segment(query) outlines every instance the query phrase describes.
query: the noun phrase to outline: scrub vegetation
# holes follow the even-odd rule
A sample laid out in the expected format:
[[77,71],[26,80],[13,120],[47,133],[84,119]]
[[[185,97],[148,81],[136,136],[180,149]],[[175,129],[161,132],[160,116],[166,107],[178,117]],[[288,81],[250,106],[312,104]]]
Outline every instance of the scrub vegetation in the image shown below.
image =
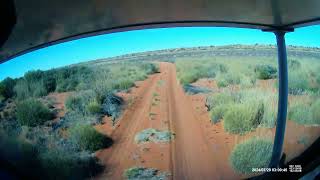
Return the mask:
[[[216,57],[212,58],[204,57],[195,60],[191,58],[181,58],[176,60],[178,79],[183,86],[193,88],[185,88],[185,93],[190,93],[191,90],[203,87],[192,84],[198,80],[204,78],[215,83],[210,91],[202,91],[206,97],[206,105],[212,124],[221,123],[225,131],[231,134],[238,134],[243,135],[258,128],[274,128],[276,124],[276,120],[278,100],[278,86],[276,58],[259,56],[248,57]],[[320,62],[312,58],[298,58],[289,56],[288,62],[289,96],[288,119],[305,126],[320,126],[320,110],[320,81],[319,74]],[[253,138],[235,146],[230,157],[230,163],[235,171],[246,174],[252,173],[252,168],[267,167],[272,154],[272,140],[262,138]],[[300,138],[298,144],[306,144],[308,139],[304,138]]]
[[[147,62],[132,62],[127,62],[96,64],[81,64],[45,71],[38,70],[27,72],[23,77],[15,79],[7,78],[0,82],[0,134],[1,132],[0,150],[8,165],[12,166],[20,171],[22,175],[29,179],[35,179],[39,178],[52,179],[83,179],[94,176],[104,168],[92,153],[100,149],[107,148],[112,145],[113,141],[110,137],[102,134],[95,129],[93,125],[100,124],[103,116],[110,116],[114,124],[120,115],[124,105],[123,99],[115,94],[121,91],[128,91],[131,87],[135,86],[135,81],[144,80],[150,74],[155,73],[159,70],[156,64]],[[71,95],[68,95],[65,102],[65,112],[63,116],[58,116],[58,113],[54,107],[54,101],[47,97],[51,93],[61,93],[66,91]],[[24,158],[18,158],[22,153]],[[33,177],[36,175],[40,177]]]
[[237,145],[236,146],[233,150],[230,157],[229,161],[233,168],[235,170],[239,173],[248,174],[252,173],[252,168],[267,168],[269,164],[272,155],[272,151],[273,145],[272,140],[268,139],[258,138],[252,138],[250,139]]
[[[113,140],[97,127],[109,120],[103,130],[115,130],[119,127],[126,132],[140,127],[147,128],[136,121],[131,124],[117,123],[128,104],[134,104],[124,118],[149,117],[148,124],[157,129],[150,128],[142,130],[136,134],[132,143],[135,147],[150,146],[142,143],[169,143],[176,135],[165,128],[169,122],[183,119],[186,123],[196,115],[208,113],[217,136],[209,136],[215,143],[217,139],[223,137],[223,142],[234,143],[228,136],[248,139],[235,146],[229,157],[229,163],[237,173],[251,174],[251,168],[267,167],[270,159],[273,145],[272,140],[262,137],[249,139],[251,132],[260,129],[272,131],[276,124],[278,97],[277,63],[273,46],[249,46],[235,45],[223,47],[199,47],[157,51],[118,57],[112,60],[93,61],[45,71],[37,70],[28,72],[22,77],[14,79],[6,78],[0,82],[0,154],[6,166],[16,168],[24,179],[80,179],[88,179],[105,169],[97,158],[95,152],[113,145]],[[304,126],[320,126],[320,66],[318,49],[312,49],[310,55],[302,48],[291,48],[299,53],[288,57],[289,75],[289,95],[288,120]],[[169,174],[152,168],[140,167],[132,167],[124,172],[123,177],[129,179],[167,179]],[[170,67],[169,71],[163,71],[150,82],[151,91],[135,89],[127,101],[127,93],[140,81],[144,80],[151,74],[159,72],[157,63],[149,59],[164,60],[173,64],[163,63],[162,68]],[[203,94],[205,98],[206,111],[200,104],[187,106],[180,101],[184,94],[176,89],[177,85],[173,77],[175,63],[177,78],[187,95],[202,94],[192,99],[196,103],[203,103]],[[174,105],[182,105],[180,115],[186,110],[198,109],[191,113],[190,118],[186,116],[168,114],[172,119],[161,117],[164,111],[171,113],[169,107],[176,107],[168,103],[177,103]],[[142,106],[148,104],[149,111],[142,111],[135,116],[135,106]],[[305,146],[311,143],[305,135],[296,142]],[[151,92],[150,99],[146,96],[143,92]],[[197,128],[195,133],[207,134]],[[173,96],[178,98],[171,101],[167,98]],[[198,84],[210,82],[202,87]],[[200,128],[211,128],[209,124]],[[144,103],[145,96],[150,103]],[[126,137],[124,141],[133,140]],[[192,135],[190,140],[183,142],[192,142]],[[187,147],[184,143],[177,143]],[[130,128],[133,123],[136,127]],[[220,136],[223,132],[226,137]]]

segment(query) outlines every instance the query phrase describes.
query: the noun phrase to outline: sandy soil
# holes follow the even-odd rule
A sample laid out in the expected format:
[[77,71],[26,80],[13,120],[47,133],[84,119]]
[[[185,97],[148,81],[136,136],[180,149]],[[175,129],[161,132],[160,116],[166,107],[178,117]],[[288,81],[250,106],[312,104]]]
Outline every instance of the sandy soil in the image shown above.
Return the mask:
[[[115,127],[111,127],[110,120],[105,118],[105,124],[95,127],[101,132],[107,134],[113,138],[116,143],[110,148],[98,151],[96,155],[106,167],[105,171],[95,178],[100,179],[124,179],[122,175],[126,169],[135,166],[141,166],[154,168],[168,172],[172,175],[171,179],[195,180],[216,179],[239,179],[245,177],[239,174],[235,173],[228,162],[230,154],[235,145],[253,136],[260,136],[273,138],[275,129],[260,128],[243,136],[229,134],[223,131],[223,123],[211,124],[207,110],[205,106],[205,94],[191,95],[186,95],[176,78],[176,72],[174,64],[164,62],[160,64],[160,73],[149,76],[147,80],[136,83],[137,87],[132,88],[130,92],[121,94],[126,99],[127,107]],[[320,133],[320,127],[306,127],[298,125],[289,120],[287,124],[286,138],[284,150],[288,155],[288,160],[299,154],[309,145],[315,140]],[[136,144],[134,140],[135,135],[140,131],[147,128],[154,128],[162,130],[170,130],[176,134],[174,140],[169,143],[154,143]],[[216,88],[215,82],[205,80],[201,80],[198,84],[208,87]],[[297,142],[302,135],[307,136],[309,144],[298,144]]]
[[146,81],[136,83],[137,87],[132,89],[129,93],[131,95],[123,95],[126,96],[133,101],[120,118],[115,128],[110,128],[110,124],[106,123],[101,126],[97,126],[98,131],[108,131],[110,136],[114,139],[115,143],[111,148],[96,152],[97,157],[106,165],[106,169],[104,173],[97,177],[97,179],[123,179],[122,173],[127,169],[134,166],[139,166],[156,168],[162,171],[170,172],[171,166],[171,162],[170,143],[151,143],[139,144],[135,143],[134,138],[137,133],[148,128],[153,128],[161,130],[169,130],[169,114],[167,88],[169,89],[168,85],[166,81],[168,74],[168,68],[166,68],[169,64],[165,63],[160,65],[161,73],[151,75]]

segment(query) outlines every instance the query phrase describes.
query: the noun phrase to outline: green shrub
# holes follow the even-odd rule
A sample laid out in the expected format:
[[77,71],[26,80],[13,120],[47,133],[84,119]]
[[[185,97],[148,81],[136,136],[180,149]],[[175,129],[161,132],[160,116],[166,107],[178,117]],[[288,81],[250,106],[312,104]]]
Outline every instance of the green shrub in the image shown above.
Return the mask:
[[224,91],[226,92],[212,94],[212,95],[207,97],[206,102],[206,106],[207,106],[209,110],[220,105],[227,104],[234,102],[236,100],[234,96],[231,92],[227,91]]
[[[217,123],[221,119],[225,119],[228,111],[233,110],[234,106],[242,108],[246,112],[240,112],[242,115],[247,117],[246,119],[253,123],[254,122],[252,128],[256,128],[257,125],[259,125],[272,128],[275,125],[277,102],[276,94],[268,91],[264,91],[260,89],[248,89],[244,90],[241,90],[237,92],[226,91],[219,93],[215,93],[207,97],[206,101],[206,105],[208,109],[212,123]],[[229,129],[229,125],[233,126],[237,125],[241,126],[241,129],[245,126],[250,124],[244,124],[240,122],[242,120],[237,120],[238,115],[235,115],[238,113],[233,113],[234,117],[232,119],[231,111],[227,118],[227,126]],[[238,121],[233,123],[228,124],[228,120],[234,121]],[[245,131],[247,131],[251,128],[247,127]],[[237,112],[240,111],[242,110],[237,110]],[[238,134],[241,130],[239,130]]]
[[164,172],[160,172],[159,170],[152,168],[136,167],[132,167],[134,168],[127,169],[124,173],[124,177],[129,180],[148,180],[146,179],[155,180],[166,180],[169,175],[169,174]]
[[210,112],[211,122],[215,124],[216,123],[217,123],[224,117],[225,113],[228,109],[228,105],[220,105],[210,110]]
[[2,165],[10,167],[15,169],[15,172],[30,178],[35,179],[34,176],[36,175],[35,170],[39,170],[40,169],[38,156],[38,149],[33,145],[16,137],[11,134],[7,134],[1,131],[0,132],[0,147],[1,161],[1,165]]
[[318,99],[314,102],[313,103],[311,107],[311,109],[313,121],[314,124],[320,125],[320,99]]
[[92,113],[89,110],[88,105],[93,102],[96,102],[97,97],[95,92],[91,90],[86,90],[88,91],[82,91],[74,94],[68,97],[65,102],[65,105],[68,111],[75,111],[84,115]]
[[5,99],[1,94],[0,97],[0,107],[3,105],[1,104]]
[[[264,99],[264,103],[263,101],[264,107],[264,112],[263,117],[260,124],[263,127],[271,128],[275,127],[276,123],[277,111],[277,105],[272,103],[278,101],[274,98],[276,97],[270,97],[269,95],[270,99]],[[275,99],[272,99],[273,98]]]
[[186,85],[194,82],[198,79],[197,78],[195,74],[189,73],[190,74],[186,74],[179,77],[181,78],[179,78],[182,85]]
[[94,101],[90,102],[87,106],[87,111],[92,114],[97,114],[101,112],[101,106],[97,101]]
[[103,170],[103,166],[99,163],[97,158],[92,155],[88,153],[83,152],[81,153],[77,153],[72,151],[68,151],[58,148],[54,148],[56,149],[51,149],[44,152],[40,154],[41,166],[46,179],[50,179],[54,180],[59,179],[86,179],[87,177],[91,177]]
[[88,125],[94,125],[101,124],[102,120],[102,116],[94,114],[90,114],[86,115],[75,111],[69,111],[71,112],[67,112],[63,118],[62,117],[63,121],[59,121],[57,125],[59,127],[65,128],[69,128],[79,124]]
[[256,77],[254,75],[250,75],[246,76],[244,75],[241,77],[240,86],[241,84],[241,88],[249,88],[253,87],[256,83]]
[[126,78],[116,79],[113,86],[114,89],[125,90],[130,88],[134,86],[134,81],[131,79],[127,77]]
[[288,74],[288,89],[290,94],[300,94],[304,92],[309,89],[310,89],[309,78],[307,73],[301,70],[296,70],[292,71],[289,71]]
[[220,88],[227,87],[229,85],[227,81],[225,79],[221,78],[222,79],[217,79],[217,86]]
[[219,87],[226,87],[230,85],[236,85],[240,84],[241,80],[241,75],[237,73],[233,73],[229,72],[227,73],[221,74],[220,73],[216,79],[218,88]]
[[81,125],[79,124],[69,130],[70,139],[72,143],[76,145],[80,150],[94,152],[94,151],[108,147],[113,143],[112,139],[102,134],[95,130],[92,126],[88,125]]
[[37,126],[42,124],[46,121],[53,119],[54,117],[53,113],[45,106],[39,101],[35,99],[30,98],[30,99],[25,100],[17,104],[16,115],[18,121],[21,125],[32,126]]
[[16,85],[14,88],[15,94],[16,94],[18,99],[21,100],[31,97],[41,97],[47,95],[48,93],[44,86],[43,81],[39,80],[40,81],[28,81],[24,79],[19,79],[21,80],[18,80]]
[[238,104],[236,104],[230,105],[228,111],[225,113],[224,118],[224,129],[228,132],[235,134],[242,134],[246,132],[256,128],[260,123],[263,117],[264,110],[264,106],[262,103],[255,101],[257,102],[251,101],[253,102],[249,102]]
[[320,123],[320,115],[319,111],[320,107],[320,100],[317,100],[313,102],[305,102],[301,100],[299,101],[294,101],[289,105],[288,116],[289,120],[292,120],[298,123],[298,124],[309,125],[319,125]]
[[14,87],[16,83],[17,82],[13,79],[8,77],[9,78],[7,78],[0,82],[0,96],[1,96],[6,99],[13,97],[15,95],[14,91]]
[[288,59],[288,66],[289,70],[296,70],[301,68],[301,64],[298,60],[292,59]]
[[56,147],[49,149],[31,144],[17,137],[12,136],[11,134],[9,138],[7,134],[0,132],[0,153],[4,159],[1,159],[9,163],[10,166],[15,169],[15,172],[22,176],[28,179],[48,179],[52,180],[61,179],[61,180],[68,179],[85,179],[93,176],[103,170],[102,166],[94,156],[86,152],[82,152],[80,153],[72,151],[68,151],[60,147]]
[[159,66],[157,64],[151,63],[141,63],[139,67],[141,68],[143,72],[146,72],[146,74],[152,74],[158,72],[159,72]]
[[257,65],[254,70],[258,79],[272,79],[276,77],[277,69],[274,67],[270,65]]
[[273,145],[272,141],[268,139],[256,138],[252,138],[240,144],[236,145],[231,154],[230,158],[230,162],[232,167],[236,172],[241,173],[248,174],[252,173],[252,168],[267,168],[269,163],[271,159]]

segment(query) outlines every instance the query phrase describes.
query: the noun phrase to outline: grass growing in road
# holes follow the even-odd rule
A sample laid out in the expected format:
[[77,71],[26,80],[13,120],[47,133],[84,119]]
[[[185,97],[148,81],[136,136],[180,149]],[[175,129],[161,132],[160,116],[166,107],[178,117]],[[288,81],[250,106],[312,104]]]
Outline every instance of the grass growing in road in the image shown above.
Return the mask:
[[235,171],[239,173],[248,174],[252,173],[252,168],[264,168],[268,167],[268,165],[271,159],[273,145],[272,140],[268,139],[258,138],[252,138],[248,140],[235,146],[235,147],[232,152],[229,160],[232,167]]
[[173,138],[174,134],[168,131],[161,131],[156,129],[148,128],[150,129],[146,129],[140,132],[135,136],[135,140],[137,143],[150,142],[168,142]]
[[164,172],[160,172],[160,171],[154,168],[137,167],[133,167],[128,169],[124,172],[124,177],[128,180],[148,180],[146,179],[155,180],[165,180],[168,178],[169,174],[169,173]]

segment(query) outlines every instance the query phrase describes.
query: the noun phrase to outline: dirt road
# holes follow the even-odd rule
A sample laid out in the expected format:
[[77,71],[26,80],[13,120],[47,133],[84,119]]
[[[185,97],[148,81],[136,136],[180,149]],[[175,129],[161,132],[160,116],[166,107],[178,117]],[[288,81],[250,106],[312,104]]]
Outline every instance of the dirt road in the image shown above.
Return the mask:
[[192,103],[176,80],[176,73],[174,65],[169,65],[168,69],[169,73],[168,77],[170,89],[168,89],[170,109],[171,121],[173,131],[177,134],[175,141],[173,143],[173,175],[174,179],[183,179],[188,180],[203,179],[201,180],[210,179],[220,179],[219,175],[221,172],[217,173],[218,169],[217,165],[221,162],[215,160],[215,156],[210,148],[201,126],[199,115],[195,112]]
[[[115,142],[112,148],[100,151],[96,153],[98,158],[106,165],[106,170],[98,179],[121,179],[125,169],[135,166],[140,166],[156,168],[162,171],[170,172],[171,178],[176,179],[192,180],[197,179],[219,179],[226,176],[223,164],[228,163],[218,161],[204,133],[202,129],[199,116],[194,109],[190,98],[184,92],[176,78],[176,72],[174,63],[160,63],[160,73],[152,75],[149,79],[139,84],[137,88],[132,90],[131,94],[137,101],[126,110],[120,120],[117,128],[110,134]],[[147,128],[154,128],[162,130],[169,129],[176,134],[174,140],[168,144],[158,144],[154,143],[142,144],[136,144],[133,137],[140,131]],[[160,102],[156,105],[153,104],[154,93],[159,94]],[[231,171],[228,176],[230,179],[234,177],[234,173]],[[150,113],[155,114],[152,121],[150,118]],[[105,129],[102,127],[97,127],[101,132]]]

